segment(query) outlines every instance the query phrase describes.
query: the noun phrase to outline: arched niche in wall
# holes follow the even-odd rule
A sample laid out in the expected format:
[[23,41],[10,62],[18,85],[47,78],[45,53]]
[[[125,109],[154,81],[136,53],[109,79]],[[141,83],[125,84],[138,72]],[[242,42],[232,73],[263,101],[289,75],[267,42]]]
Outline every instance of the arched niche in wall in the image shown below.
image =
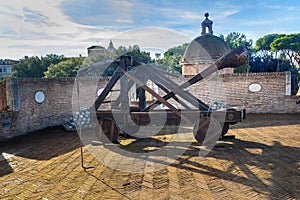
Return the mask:
[[37,103],[41,104],[42,103],[45,101],[45,95],[43,91],[39,90],[40,91],[36,91],[34,97],[34,98],[36,102]]

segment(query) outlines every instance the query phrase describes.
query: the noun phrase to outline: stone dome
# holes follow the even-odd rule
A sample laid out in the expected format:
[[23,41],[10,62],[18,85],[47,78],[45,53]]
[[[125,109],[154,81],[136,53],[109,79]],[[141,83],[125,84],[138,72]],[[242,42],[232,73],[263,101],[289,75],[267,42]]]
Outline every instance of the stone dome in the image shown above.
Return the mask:
[[208,34],[197,37],[193,40],[187,47],[182,60],[182,64],[184,65],[207,64],[211,63],[230,51],[230,48],[227,43],[220,38],[216,36]]
[[[181,61],[182,69],[182,76],[192,76],[197,74],[201,72],[205,69],[215,61],[225,54],[230,52],[230,48],[225,41],[218,37],[213,35],[212,26],[214,22],[208,19],[209,14],[205,12],[205,20],[201,23],[202,29],[201,36],[196,38],[188,45]],[[233,69],[228,68],[226,69],[222,69],[219,73],[233,73]]]

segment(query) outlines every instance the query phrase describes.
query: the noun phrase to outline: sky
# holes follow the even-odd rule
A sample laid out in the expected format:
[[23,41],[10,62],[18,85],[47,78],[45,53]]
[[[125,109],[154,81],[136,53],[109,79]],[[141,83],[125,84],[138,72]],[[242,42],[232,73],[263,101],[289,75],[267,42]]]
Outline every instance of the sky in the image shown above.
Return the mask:
[[245,34],[247,38],[255,40],[267,34],[274,33],[300,33],[300,1],[296,0],[245,0],[241,1],[235,0],[117,0],[0,0],[0,59],[20,59],[26,56],[42,56],[52,53],[68,57],[81,55],[87,56],[87,47],[99,44],[107,48],[110,38],[116,47],[121,46],[138,45],[144,50],[163,52],[169,48],[179,45],[185,42],[189,42],[200,35],[200,24],[205,19],[204,13],[208,12],[213,23],[214,35],[218,36],[221,34],[226,35],[231,32],[237,32]]

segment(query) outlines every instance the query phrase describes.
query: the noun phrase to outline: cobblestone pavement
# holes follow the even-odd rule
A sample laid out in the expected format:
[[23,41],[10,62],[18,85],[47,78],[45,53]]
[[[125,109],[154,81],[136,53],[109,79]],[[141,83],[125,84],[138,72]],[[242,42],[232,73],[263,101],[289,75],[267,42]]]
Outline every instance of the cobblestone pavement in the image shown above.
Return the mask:
[[[219,141],[216,147],[204,158],[198,157],[199,148],[195,141],[176,162],[155,172],[132,173],[115,170],[103,165],[90,154],[86,147],[84,147],[85,165],[96,167],[85,171],[81,168],[81,162],[78,133],[65,132],[60,128],[45,130],[12,140],[0,143],[0,199],[118,199],[261,199],[300,199],[300,115],[283,115],[250,115],[244,122],[232,127],[227,135],[235,135],[236,139],[225,141]],[[110,162],[123,162],[110,157]],[[161,140],[168,140],[167,135]],[[143,145],[147,145],[147,139]]]

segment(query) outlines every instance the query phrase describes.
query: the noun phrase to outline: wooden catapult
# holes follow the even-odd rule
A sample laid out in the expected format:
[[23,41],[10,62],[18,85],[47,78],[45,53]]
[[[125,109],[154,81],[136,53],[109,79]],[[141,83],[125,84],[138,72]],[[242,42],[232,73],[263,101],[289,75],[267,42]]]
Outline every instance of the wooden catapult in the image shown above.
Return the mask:
[[[98,97],[92,107],[96,113],[97,118],[103,134],[108,142],[118,143],[118,137],[121,131],[133,134],[135,129],[130,127],[146,126],[153,119],[159,121],[162,114],[167,115],[167,119],[164,124],[177,126],[183,122],[194,126],[193,132],[197,141],[201,144],[207,135],[212,118],[216,119],[220,122],[221,130],[220,137],[224,137],[228,130],[230,125],[240,122],[245,115],[245,110],[234,108],[210,109],[212,108],[185,89],[190,86],[201,81],[215,72],[228,67],[233,68],[239,67],[248,60],[248,51],[245,45],[241,45],[230,52],[224,55],[204,70],[191,78],[181,85],[169,78],[170,74],[154,67],[150,64],[146,64],[139,62],[128,56],[121,56],[120,59],[114,62],[117,67],[112,77],[102,92]],[[120,93],[116,100],[109,102],[118,110],[103,110],[99,109],[102,104],[109,103],[106,99],[118,81],[120,81]],[[132,106],[127,94],[135,84],[138,88],[138,106]],[[165,93],[161,96],[146,84],[149,79],[158,86]],[[145,92],[151,94],[156,100],[147,105]],[[168,101],[171,98],[181,105],[178,109]],[[157,109],[159,104],[163,104],[167,109]],[[224,120],[219,120],[219,116],[224,116]],[[129,69],[133,69],[129,74]]]

